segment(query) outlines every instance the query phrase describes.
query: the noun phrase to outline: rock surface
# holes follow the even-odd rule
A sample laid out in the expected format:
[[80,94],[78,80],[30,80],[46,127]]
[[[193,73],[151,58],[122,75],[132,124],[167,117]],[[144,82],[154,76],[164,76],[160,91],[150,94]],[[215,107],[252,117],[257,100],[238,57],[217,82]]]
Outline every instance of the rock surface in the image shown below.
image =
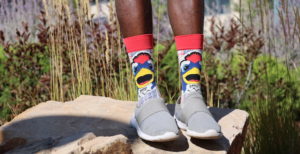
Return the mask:
[[[228,109],[210,108],[210,110],[222,128],[223,137],[217,140],[202,140],[192,139],[186,136],[184,132],[176,141],[161,143],[154,143],[145,141],[138,138],[135,129],[129,126],[129,122],[133,114],[136,102],[115,100],[110,98],[95,96],[81,96],[73,101],[63,103],[59,102],[50,101],[40,104],[25,111],[16,117],[10,122],[0,127],[0,153],[8,152],[11,153],[102,153],[174,153],[196,153],[207,154],[240,153],[244,139],[248,122],[248,115],[245,111]],[[172,113],[174,105],[169,104],[168,107]]]

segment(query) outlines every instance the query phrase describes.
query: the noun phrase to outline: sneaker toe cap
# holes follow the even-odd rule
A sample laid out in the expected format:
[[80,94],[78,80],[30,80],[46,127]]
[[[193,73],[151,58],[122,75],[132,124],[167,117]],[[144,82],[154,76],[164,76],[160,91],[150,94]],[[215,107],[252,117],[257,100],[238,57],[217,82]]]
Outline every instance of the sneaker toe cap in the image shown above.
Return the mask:
[[167,112],[163,111],[155,113],[147,118],[141,123],[140,127],[143,132],[149,135],[153,136],[157,136],[162,135],[168,132],[172,132],[176,134],[178,134],[179,131],[175,121],[173,117]]
[[189,130],[195,131],[196,132],[203,133],[209,130],[214,130],[219,133],[220,131],[221,133],[221,129],[220,127],[213,117],[209,115],[206,113],[200,112],[196,112],[198,113],[193,114],[190,118],[188,122],[188,126]]

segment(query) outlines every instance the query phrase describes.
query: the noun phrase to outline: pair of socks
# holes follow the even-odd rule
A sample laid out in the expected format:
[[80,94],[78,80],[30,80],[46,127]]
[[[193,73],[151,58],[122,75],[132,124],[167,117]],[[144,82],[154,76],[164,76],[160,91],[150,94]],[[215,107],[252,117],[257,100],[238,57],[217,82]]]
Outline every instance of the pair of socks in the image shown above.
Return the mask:
[[[160,98],[161,96],[156,83],[154,73],[155,75],[154,67],[152,59],[153,47],[153,34],[144,34],[135,36],[124,38],[124,41],[128,54],[132,68],[132,71],[134,75],[134,80],[137,87],[138,95],[138,101],[137,105],[140,106],[145,103],[148,99]],[[202,56],[203,40],[203,34],[191,34],[189,35],[185,35],[175,36],[175,41],[177,50],[179,66],[180,66],[180,76],[182,85],[181,90],[181,95],[186,95],[190,93],[197,92],[201,92],[200,85],[200,77]]]

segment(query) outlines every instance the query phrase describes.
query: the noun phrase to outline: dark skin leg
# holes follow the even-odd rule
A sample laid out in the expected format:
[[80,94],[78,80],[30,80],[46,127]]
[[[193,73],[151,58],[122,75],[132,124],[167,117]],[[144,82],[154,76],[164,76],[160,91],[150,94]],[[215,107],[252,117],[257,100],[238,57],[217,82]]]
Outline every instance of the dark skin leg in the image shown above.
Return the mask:
[[151,34],[153,30],[152,17],[152,15],[151,0],[116,0],[116,11],[122,34],[124,38],[137,35],[146,34]]
[[182,35],[193,34],[198,33],[203,34],[204,13],[204,0],[168,0],[168,11],[171,24],[173,31],[175,36]]
[[[116,4],[117,14],[123,36],[123,37],[127,37],[132,36],[143,34],[148,34],[152,33],[152,27],[153,29],[152,20],[151,0],[116,0]],[[171,25],[175,36],[180,35],[192,34],[199,33],[203,33],[204,13],[204,0],[168,0],[168,9]]]

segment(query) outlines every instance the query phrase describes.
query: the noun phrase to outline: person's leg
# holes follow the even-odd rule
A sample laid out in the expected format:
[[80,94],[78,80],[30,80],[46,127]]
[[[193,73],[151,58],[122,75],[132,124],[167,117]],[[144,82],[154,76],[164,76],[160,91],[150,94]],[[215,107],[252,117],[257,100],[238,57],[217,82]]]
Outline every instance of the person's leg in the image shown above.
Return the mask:
[[168,11],[171,24],[173,31],[175,36],[181,35],[196,34],[203,34],[204,13],[204,0],[168,0]]
[[161,98],[154,76],[154,66],[152,62],[153,41],[152,28],[152,21],[151,0],[116,0],[116,4],[117,14],[122,34],[124,38],[124,42],[132,67],[132,71],[134,75],[134,78],[138,93],[138,101],[134,117],[131,122],[131,123],[137,130],[139,136],[145,140],[161,142],[176,139],[179,131],[174,120],[164,104],[164,100]]
[[219,126],[210,113],[205,104],[201,92],[200,81],[201,63],[202,59],[203,37],[204,8],[204,0],[168,0],[168,10],[172,27],[175,37],[175,41],[178,52],[178,58],[180,66],[180,76],[182,85],[181,90],[181,98],[176,105],[175,117],[180,128],[187,130],[187,134],[193,137],[205,139],[218,138],[221,134]]
[[140,35],[145,34],[152,34],[152,26],[153,28],[152,21],[152,14],[151,1],[149,0],[116,0],[115,2],[117,15],[121,30],[123,37],[126,38],[132,36]]

